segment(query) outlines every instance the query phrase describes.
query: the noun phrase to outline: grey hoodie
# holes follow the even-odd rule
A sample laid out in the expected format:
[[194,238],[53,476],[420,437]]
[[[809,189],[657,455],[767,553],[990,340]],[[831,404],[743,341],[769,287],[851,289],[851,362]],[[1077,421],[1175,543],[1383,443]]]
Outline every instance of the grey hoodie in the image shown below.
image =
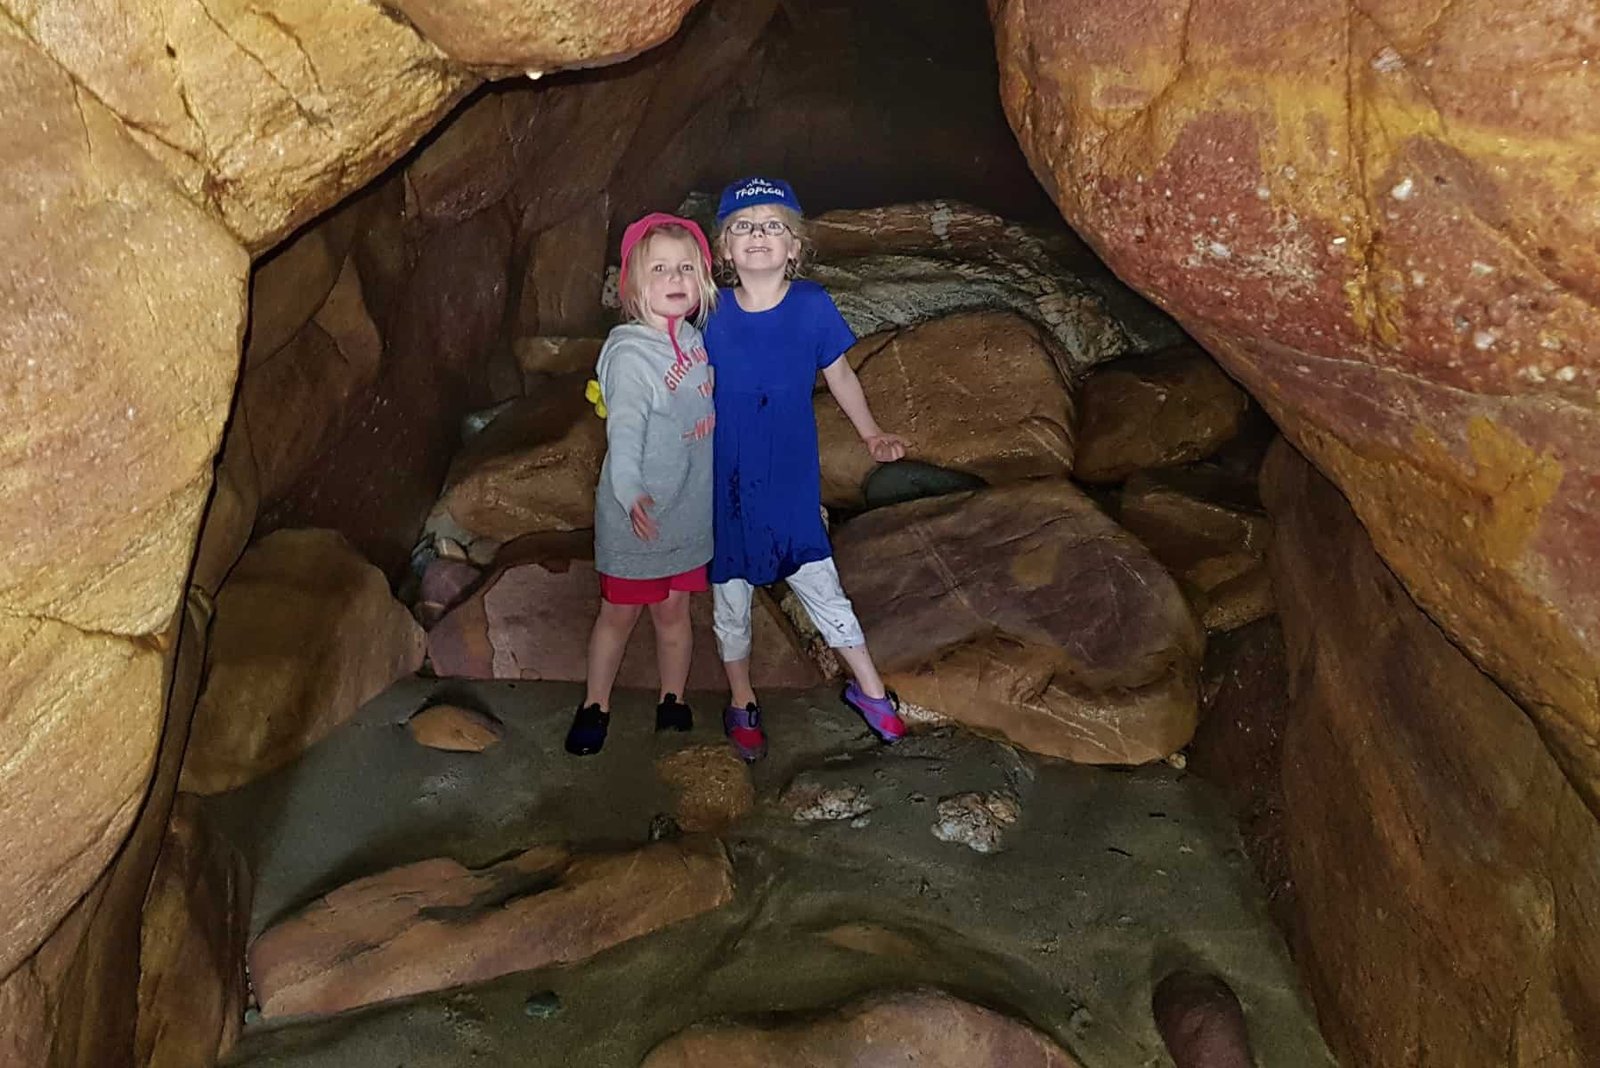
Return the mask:
[[[712,555],[712,430],[714,423],[712,375],[700,332],[690,322],[677,323],[677,351],[666,333],[635,322],[613,328],[597,360],[597,375],[606,409],[607,451],[596,492],[595,549],[597,570],[612,577],[645,579],[672,576],[708,563]],[[656,540],[643,542],[633,532],[629,510],[643,494],[655,499],[650,513],[660,528]]]

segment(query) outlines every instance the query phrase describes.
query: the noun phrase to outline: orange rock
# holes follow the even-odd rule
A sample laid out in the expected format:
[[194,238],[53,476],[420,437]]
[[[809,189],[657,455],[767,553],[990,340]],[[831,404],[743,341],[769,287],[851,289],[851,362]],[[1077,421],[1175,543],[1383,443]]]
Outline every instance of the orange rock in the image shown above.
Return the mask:
[[1074,227],[1094,244],[1118,275],[1172,312],[1264,406],[1287,436],[1337,483],[1410,594],[1532,713],[1592,812],[1600,813],[1600,590],[1600,411],[1600,216],[1596,215],[1593,159],[1600,118],[1589,79],[1571,74],[1594,57],[1594,40],[1573,35],[1571,6],[1557,0],[1520,4],[1513,18],[1493,5],[1456,5],[1439,12],[1390,3],[1353,20],[1341,5],[1229,0],[1190,19],[1181,6],[991,0],[1006,112],[1036,170]]
[[499,743],[504,735],[504,727],[498,720],[484,712],[456,705],[442,704],[428,707],[416,713],[406,723],[407,730],[418,744],[435,749],[457,752],[481,752]]
[[733,897],[732,867],[718,842],[691,838],[653,844],[629,853],[572,857],[560,846],[539,847],[483,870],[472,871],[449,859],[427,860],[349,883],[263,933],[249,949],[250,974],[264,1016],[325,1015],[400,997],[476,983],[511,973],[584,960],[604,949],[727,904]]
[[199,793],[214,793],[233,788],[285,764],[355,712],[361,704],[423,663],[423,632],[392,595],[382,573],[355,553],[343,536],[324,530],[278,530],[250,547],[218,594],[205,689],[201,696],[183,772],[183,789]]
[[[587,640],[599,607],[598,580],[592,566],[592,537],[587,532],[553,537],[527,537],[502,549],[497,570],[429,631],[427,639],[431,667],[440,676],[581,681],[586,677]],[[753,618],[754,638],[751,671],[755,684],[764,688],[805,689],[821,681],[815,663],[801,653],[798,642],[776,605],[763,593],[757,597]],[[710,595],[691,597],[691,621],[696,645],[688,683],[691,690],[721,690],[726,684],[712,629]],[[658,684],[651,623],[646,613],[636,630],[617,677],[618,686],[652,688]],[[529,546],[542,547],[530,555]]]
[[886,681],[907,701],[938,711],[971,728],[998,734],[1025,749],[1082,762],[1136,764],[1163,758],[1187,744],[1196,724],[1195,675],[1204,639],[1176,583],[1148,552],[1067,481],[1040,480],[874,510],[846,524],[834,534],[835,557]]
[[1379,557],[1342,495],[1282,442],[1264,467],[1261,487],[1276,528],[1271,563],[1286,643],[1292,701],[1283,736],[1286,841],[1297,899],[1296,952],[1315,994],[1324,1031],[1343,1063],[1400,1065],[1422,1048],[1440,1064],[1600,1064],[1600,972],[1591,965],[1600,955],[1600,828],[1559,767],[1536,724],[1414,605]]
[[[974,475],[994,484],[1050,475],[1064,476],[1073,465],[1074,405],[1051,354],[1052,343],[1023,318],[1008,312],[977,312],[949,316],[911,329],[875,334],[859,342],[849,353],[880,426],[909,439],[909,458]],[[866,477],[877,467],[841,409],[828,396],[818,396],[817,417],[825,504],[860,508]]]
[[732,751],[728,745],[719,743],[684,748],[659,758],[656,763],[657,774],[677,793],[673,812],[679,825],[686,831],[721,831],[749,813],[754,805],[755,791],[747,766]]
[[596,66],[633,56],[671,36],[697,0],[663,0],[644,6],[624,0],[519,0],[511,4],[482,0],[397,0],[395,6],[426,38],[453,59],[475,67],[536,75],[572,66]]
[[814,1065],[863,1066],[880,1063],[887,1050],[898,1060],[924,1068],[1079,1068],[1079,1062],[1039,1032],[1021,1022],[938,991],[920,990],[867,997],[819,1019],[755,1026],[706,1026],[685,1031],[656,1047],[645,1059],[641,1068],[807,1068]]

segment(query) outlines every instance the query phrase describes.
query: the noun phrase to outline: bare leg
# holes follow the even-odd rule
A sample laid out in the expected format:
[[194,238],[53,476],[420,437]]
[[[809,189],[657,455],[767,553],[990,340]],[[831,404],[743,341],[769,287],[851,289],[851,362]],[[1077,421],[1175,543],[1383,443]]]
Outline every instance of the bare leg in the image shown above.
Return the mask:
[[724,661],[723,665],[728,679],[730,691],[730,703],[733,707],[742,709],[748,704],[758,702],[752,687],[750,675],[750,657],[734,661]]
[[867,696],[876,699],[882,699],[888,694],[865,644],[855,646],[836,648],[835,652],[844,661],[856,683]]
[[692,658],[692,633],[689,610],[689,593],[680,590],[670,592],[666,600],[650,606],[655,638],[661,693],[661,698],[670,693],[680,698],[684,696]]
[[609,711],[609,699],[630,636],[639,616],[642,605],[618,605],[602,600],[599,614],[592,630],[588,651],[585,705],[598,704],[603,711]]

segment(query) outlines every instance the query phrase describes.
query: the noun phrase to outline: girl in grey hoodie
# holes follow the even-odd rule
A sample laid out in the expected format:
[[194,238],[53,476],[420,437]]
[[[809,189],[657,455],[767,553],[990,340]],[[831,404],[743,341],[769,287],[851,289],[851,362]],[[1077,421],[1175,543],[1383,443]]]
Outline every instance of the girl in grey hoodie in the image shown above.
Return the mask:
[[712,375],[700,332],[691,317],[702,323],[717,299],[707,238],[693,221],[655,212],[629,225],[622,238],[621,296],[630,321],[612,330],[601,352],[589,396],[607,422],[607,451],[595,495],[595,564],[600,577],[602,603],[589,643],[585,699],[575,714],[565,745],[575,756],[600,752],[607,735],[610,692],[641,608],[648,605],[654,626],[661,694],[656,714],[656,729],[691,730],[692,712],[682,701],[692,654],[688,596],[708,589],[706,566],[712,555]]

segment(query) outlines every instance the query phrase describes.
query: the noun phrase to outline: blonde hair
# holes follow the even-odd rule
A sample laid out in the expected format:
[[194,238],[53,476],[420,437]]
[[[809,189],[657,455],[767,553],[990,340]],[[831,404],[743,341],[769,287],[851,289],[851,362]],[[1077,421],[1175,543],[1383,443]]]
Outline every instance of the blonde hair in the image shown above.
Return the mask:
[[[795,241],[795,248],[785,267],[785,278],[801,277],[815,252],[804,217],[787,206],[775,204],[770,206],[789,229]],[[721,222],[717,231],[713,247],[718,258],[717,267],[719,277],[729,285],[736,285],[739,279],[727,247],[729,228],[747,208],[731,214]]]
[[646,319],[648,310],[644,284],[644,259],[652,242],[660,235],[685,241],[693,250],[699,265],[694,281],[699,303],[692,320],[697,327],[702,327],[715,307],[718,297],[718,291],[712,264],[707,262],[700,243],[686,227],[675,223],[664,223],[653,228],[633,246],[627,259],[627,290],[620,295],[622,305],[630,321],[641,322]]

